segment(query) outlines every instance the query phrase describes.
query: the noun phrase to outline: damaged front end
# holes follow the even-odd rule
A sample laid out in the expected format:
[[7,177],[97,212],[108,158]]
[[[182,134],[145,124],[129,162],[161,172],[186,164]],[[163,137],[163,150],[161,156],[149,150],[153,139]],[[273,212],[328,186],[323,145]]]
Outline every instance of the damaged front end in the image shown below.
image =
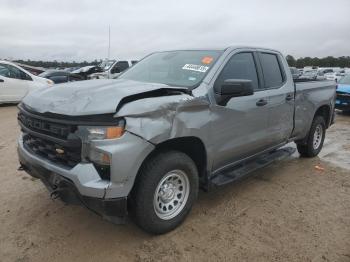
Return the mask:
[[161,84],[138,83],[134,81],[98,80],[102,82],[95,82],[98,86],[87,83],[85,87],[76,89],[74,85],[69,84],[60,86],[61,91],[53,89],[36,92],[28,95],[19,106],[20,111],[18,119],[22,132],[18,145],[19,160],[24,170],[34,177],[41,179],[48,189],[53,198],[58,197],[68,204],[80,204],[109,220],[117,223],[121,222],[127,213],[127,198],[134,184],[138,172],[143,162],[160,143],[176,137],[193,136],[205,139],[207,133],[201,129],[208,125],[209,101],[204,97],[194,97],[187,88],[171,87]]

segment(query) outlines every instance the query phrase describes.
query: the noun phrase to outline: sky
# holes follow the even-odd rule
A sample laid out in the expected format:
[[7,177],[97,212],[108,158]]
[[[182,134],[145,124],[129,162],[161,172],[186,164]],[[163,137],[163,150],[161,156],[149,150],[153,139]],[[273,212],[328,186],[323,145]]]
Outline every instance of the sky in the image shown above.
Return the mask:
[[95,59],[105,59],[108,55],[108,29],[110,25],[111,37],[110,59],[139,59],[151,52],[174,49],[224,47],[232,45],[241,45],[266,47],[280,50],[285,55],[290,54],[297,58],[301,57],[350,56],[350,0],[182,0],[151,0],[145,1],[131,0],[127,1],[107,0],[0,0],[0,59],[18,59],[70,61],[91,61]]

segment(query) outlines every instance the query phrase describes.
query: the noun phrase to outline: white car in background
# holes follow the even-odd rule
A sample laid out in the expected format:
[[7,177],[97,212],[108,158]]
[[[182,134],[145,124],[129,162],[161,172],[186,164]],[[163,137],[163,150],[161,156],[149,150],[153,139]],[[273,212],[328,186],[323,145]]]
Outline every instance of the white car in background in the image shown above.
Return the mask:
[[327,73],[325,74],[325,78],[328,80],[332,80],[338,82],[344,75],[343,73],[343,75],[339,72],[334,72],[332,73]]
[[34,75],[22,68],[13,63],[6,61],[0,61],[0,103],[7,103],[18,102],[29,92],[35,89],[42,87],[48,87],[54,84],[51,80],[40,77]]
[[116,78],[119,74],[133,65],[137,63],[137,60],[118,60],[120,61],[114,60],[107,60],[102,62],[99,66],[103,71],[104,72],[100,72],[94,73],[89,76],[89,79],[109,79]]

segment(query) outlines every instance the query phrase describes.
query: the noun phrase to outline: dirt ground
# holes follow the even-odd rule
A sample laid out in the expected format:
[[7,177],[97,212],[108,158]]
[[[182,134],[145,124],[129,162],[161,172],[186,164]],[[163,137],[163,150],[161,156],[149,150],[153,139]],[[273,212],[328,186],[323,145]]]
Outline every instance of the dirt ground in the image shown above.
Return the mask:
[[0,261],[350,261],[350,115],[337,115],[337,122],[328,132],[324,150],[318,159],[300,159],[296,153],[291,157],[258,171],[251,177],[239,183],[229,185],[210,193],[201,192],[192,212],[182,226],[170,233],[160,236],[149,236],[130,222],[125,225],[113,225],[80,206],[67,206],[58,200],[54,201],[50,199],[48,193],[40,181],[33,179],[24,172],[17,171],[18,163],[16,152],[16,140],[19,132],[16,120],[16,106],[1,106],[0,112]]

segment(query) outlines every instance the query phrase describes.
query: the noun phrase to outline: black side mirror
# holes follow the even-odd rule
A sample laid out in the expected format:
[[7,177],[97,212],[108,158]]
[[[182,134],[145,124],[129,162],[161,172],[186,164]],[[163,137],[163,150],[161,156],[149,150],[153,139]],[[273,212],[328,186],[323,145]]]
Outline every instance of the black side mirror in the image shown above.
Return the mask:
[[254,89],[251,80],[241,79],[227,79],[220,85],[216,85],[214,86],[214,90],[216,98],[218,104],[221,105],[225,106],[229,100],[233,97],[237,97],[253,95],[254,93]]

